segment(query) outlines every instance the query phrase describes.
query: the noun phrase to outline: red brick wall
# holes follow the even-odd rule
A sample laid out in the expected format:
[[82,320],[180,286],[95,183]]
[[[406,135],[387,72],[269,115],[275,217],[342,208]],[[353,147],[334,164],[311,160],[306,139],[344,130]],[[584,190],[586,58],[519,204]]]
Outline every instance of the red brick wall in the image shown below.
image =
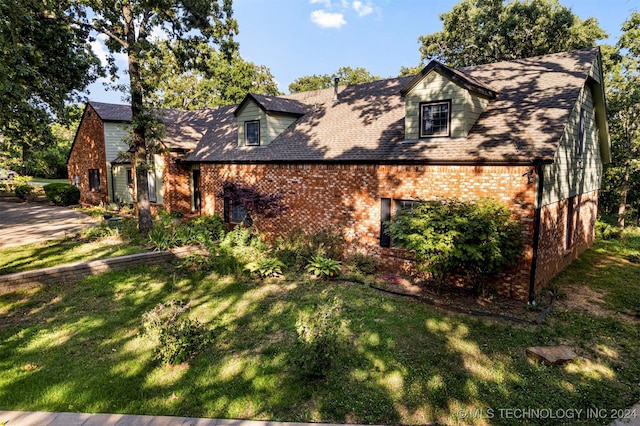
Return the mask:
[[[98,204],[102,202],[108,202],[108,192],[106,156],[104,134],[104,127],[102,122],[91,106],[87,106],[78,130],[68,162],[68,174],[70,183],[73,184],[75,176],[79,176],[80,180],[81,199],[81,203]],[[100,174],[100,191],[91,191],[89,185],[89,169],[98,169]]]
[[[522,166],[412,166],[301,164],[263,164],[251,165],[201,164],[202,209],[205,214],[223,213],[223,202],[215,197],[221,190],[221,183],[226,179],[234,179],[245,184],[255,185],[261,191],[282,193],[289,210],[278,218],[257,223],[260,229],[272,235],[280,235],[299,225],[308,232],[329,226],[340,227],[352,248],[363,248],[377,257],[385,267],[396,269],[404,264],[402,250],[379,247],[380,219],[380,198],[432,200],[447,196],[465,200],[483,197],[498,199],[510,205],[515,216],[520,217],[526,226],[527,241],[531,241],[533,230],[533,209],[535,194],[535,184],[527,184],[527,178],[522,176],[530,168]],[[497,283],[500,293],[516,299],[526,300],[528,296],[531,251],[531,244],[527,244],[526,252],[521,264],[511,270]]]
[[168,153],[164,155],[164,161],[165,165],[162,178],[163,182],[163,202],[167,210],[174,212],[187,213],[191,212],[191,191],[190,168],[177,161],[179,157],[177,153]]
[[[597,215],[598,199],[598,190],[554,203],[543,207],[541,213],[541,222],[536,275],[535,291],[538,291],[551,281],[554,276],[565,268],[584,251],[593,245],[595,237],[595,224]],[[568,213],[570,213],[569,203],[573,203],[573,212],[572,219],[573,223],[572,232],[569,236],[570,243],[568,248],[565,247],[565,239],[567,235],[567,227]]]

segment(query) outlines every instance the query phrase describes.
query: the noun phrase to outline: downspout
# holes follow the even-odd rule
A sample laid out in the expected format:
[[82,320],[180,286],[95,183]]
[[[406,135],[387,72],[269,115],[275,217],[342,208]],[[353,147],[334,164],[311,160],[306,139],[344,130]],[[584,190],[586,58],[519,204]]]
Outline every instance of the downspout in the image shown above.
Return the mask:
[[108,200],[112,203],[116,203],[115,188],[115,181],[114,176],[113,165],[110,163],[108,163],[109,165],[111,177],[111,185],[112,199]]
[[536,205],[534,209],[534,224],[532,248],[532,254],[529,290],[529,303],[535,303],[535,290],[536,274],[538,255],[538,250],[540,234],[542,202],[544,187],[544,177],[542,164],[536,164],[536,173],[538,177],[537,182],[537,190]]

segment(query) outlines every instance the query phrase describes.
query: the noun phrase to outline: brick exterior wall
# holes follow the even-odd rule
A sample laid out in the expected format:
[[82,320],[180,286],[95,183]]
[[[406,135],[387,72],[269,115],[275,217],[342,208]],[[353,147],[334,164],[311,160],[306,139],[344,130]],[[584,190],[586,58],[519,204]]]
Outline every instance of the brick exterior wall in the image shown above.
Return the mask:
[[307,231],[313,231],[332,226],[342,230],[351,249],[363,249],[377,258],[385,269],[397,270],[407,268],[404,250],[380,247],[381,198],[434,200],[445,196],[466,200],[482,197],[497,199],[511,206],[514,216],[520,218],[525,225],[527,244],[525,255],[519,265],[506,273],[496,284],[500,293],[522,301],[528,299],[533,229],[535,184],[529,184],[523,175],[530,168],[522,166],[420,166],[374,165],[300,164],[201,164],[202,211],[206,214],[223,214],[223,201],[216,198],[225,179],[234,179],[244,184],[255,185],[260,191],[272,193],[280,192],[289,210],[277,218],[256,223],[262,231],[272,236],[285,234],[293,228],[300,227]]
[[176,153],[167,153],[163,155],[165,165],[162,176],[163,186],[163,202],[166,209],[173,212],[188,213],[192,212],[191,197],[191,177],[190,168],[177,160],[181,157]]
[[[81,203],[96,204],[109,202],[108,195],[107,172],[104,131],[103,123],[92,107],[89,104],[86,109],[75,138],[71,153],[67,164],[68,170],[69,182],[73,185],[75,176],[79,176],[79,186],[81,193]],[[89,184],[89,169],[95,169],[99,170],[100,178],[100,191],[91,191]]]
[[[563,270],[575,259],[586,250],[593,245],[595,238],[595,225],[597,216],[598,200],[598,191],[594,191],[583,194],[548,205],[543,207],[541,213],[541,221],[536,274],[535,291],[537,292],[550,282],[553,277]],[[572,224],[568,227],[568,221],[570,212]]]

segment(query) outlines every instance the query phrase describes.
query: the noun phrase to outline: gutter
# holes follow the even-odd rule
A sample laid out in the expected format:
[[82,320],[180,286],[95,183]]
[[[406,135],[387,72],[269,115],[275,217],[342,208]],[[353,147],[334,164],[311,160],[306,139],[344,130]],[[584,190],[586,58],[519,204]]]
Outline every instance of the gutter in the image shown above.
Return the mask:
[[535,288],[539,241],[540,236],[541,218],[541,207],[544,188],[544,176],[542,164],[538,163],[536,166],[536,173],[538,177],[537,184],[537,190],[536,205],[534,211],[534,228],[532,248],[532,262],[530,275],[529,292],[529,303],[533,303],[535,300]]

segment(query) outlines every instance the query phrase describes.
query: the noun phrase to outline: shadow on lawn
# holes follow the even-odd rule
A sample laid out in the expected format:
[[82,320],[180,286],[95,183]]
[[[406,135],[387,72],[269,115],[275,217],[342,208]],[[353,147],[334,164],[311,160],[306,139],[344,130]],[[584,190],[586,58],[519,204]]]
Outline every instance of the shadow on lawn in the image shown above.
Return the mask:
[[[531,365],[522,354],[525,346],[556,343],[574,333],[565,327],[524,327],[442,313],[412,301],[387,296],[353,283],[296,280],[260,283],[242,278],[224,277],[202,279],[159,268],[139,268],[126,272],[113,272],[89,278],[76,285],[54,287],[0,297],[0,367],[4,373],[0,383],[1,409],[47,410],[264,419],[293,421],[407,424],[470,422],[457,415],[461,409],[493,408],[497,418],[499,408],[582,408],[586,406],[619,407],[621,393],[628,392],[626,382],[620,383],[612,361],[602,358],[567,369]],[[152,359],[152,343],[138,335],[142,314],[160,302],[173,298],[192,301],[194,316],[218,330],[215,345],[186,365],[162,366]],[[343,343],[336,363],[326,380],[309,380],[301,377],[288,361],[295,346],[295,323],[300,309],[309,309],[333,296],[342,300]],[[602,344],[609,344],[602,330],[591,324],[592,337],[584,337],[578,352],[589,359],[597,359],[591,349],[602,335]],[[491,423],[512,423],[514,419],[494,418]]]

